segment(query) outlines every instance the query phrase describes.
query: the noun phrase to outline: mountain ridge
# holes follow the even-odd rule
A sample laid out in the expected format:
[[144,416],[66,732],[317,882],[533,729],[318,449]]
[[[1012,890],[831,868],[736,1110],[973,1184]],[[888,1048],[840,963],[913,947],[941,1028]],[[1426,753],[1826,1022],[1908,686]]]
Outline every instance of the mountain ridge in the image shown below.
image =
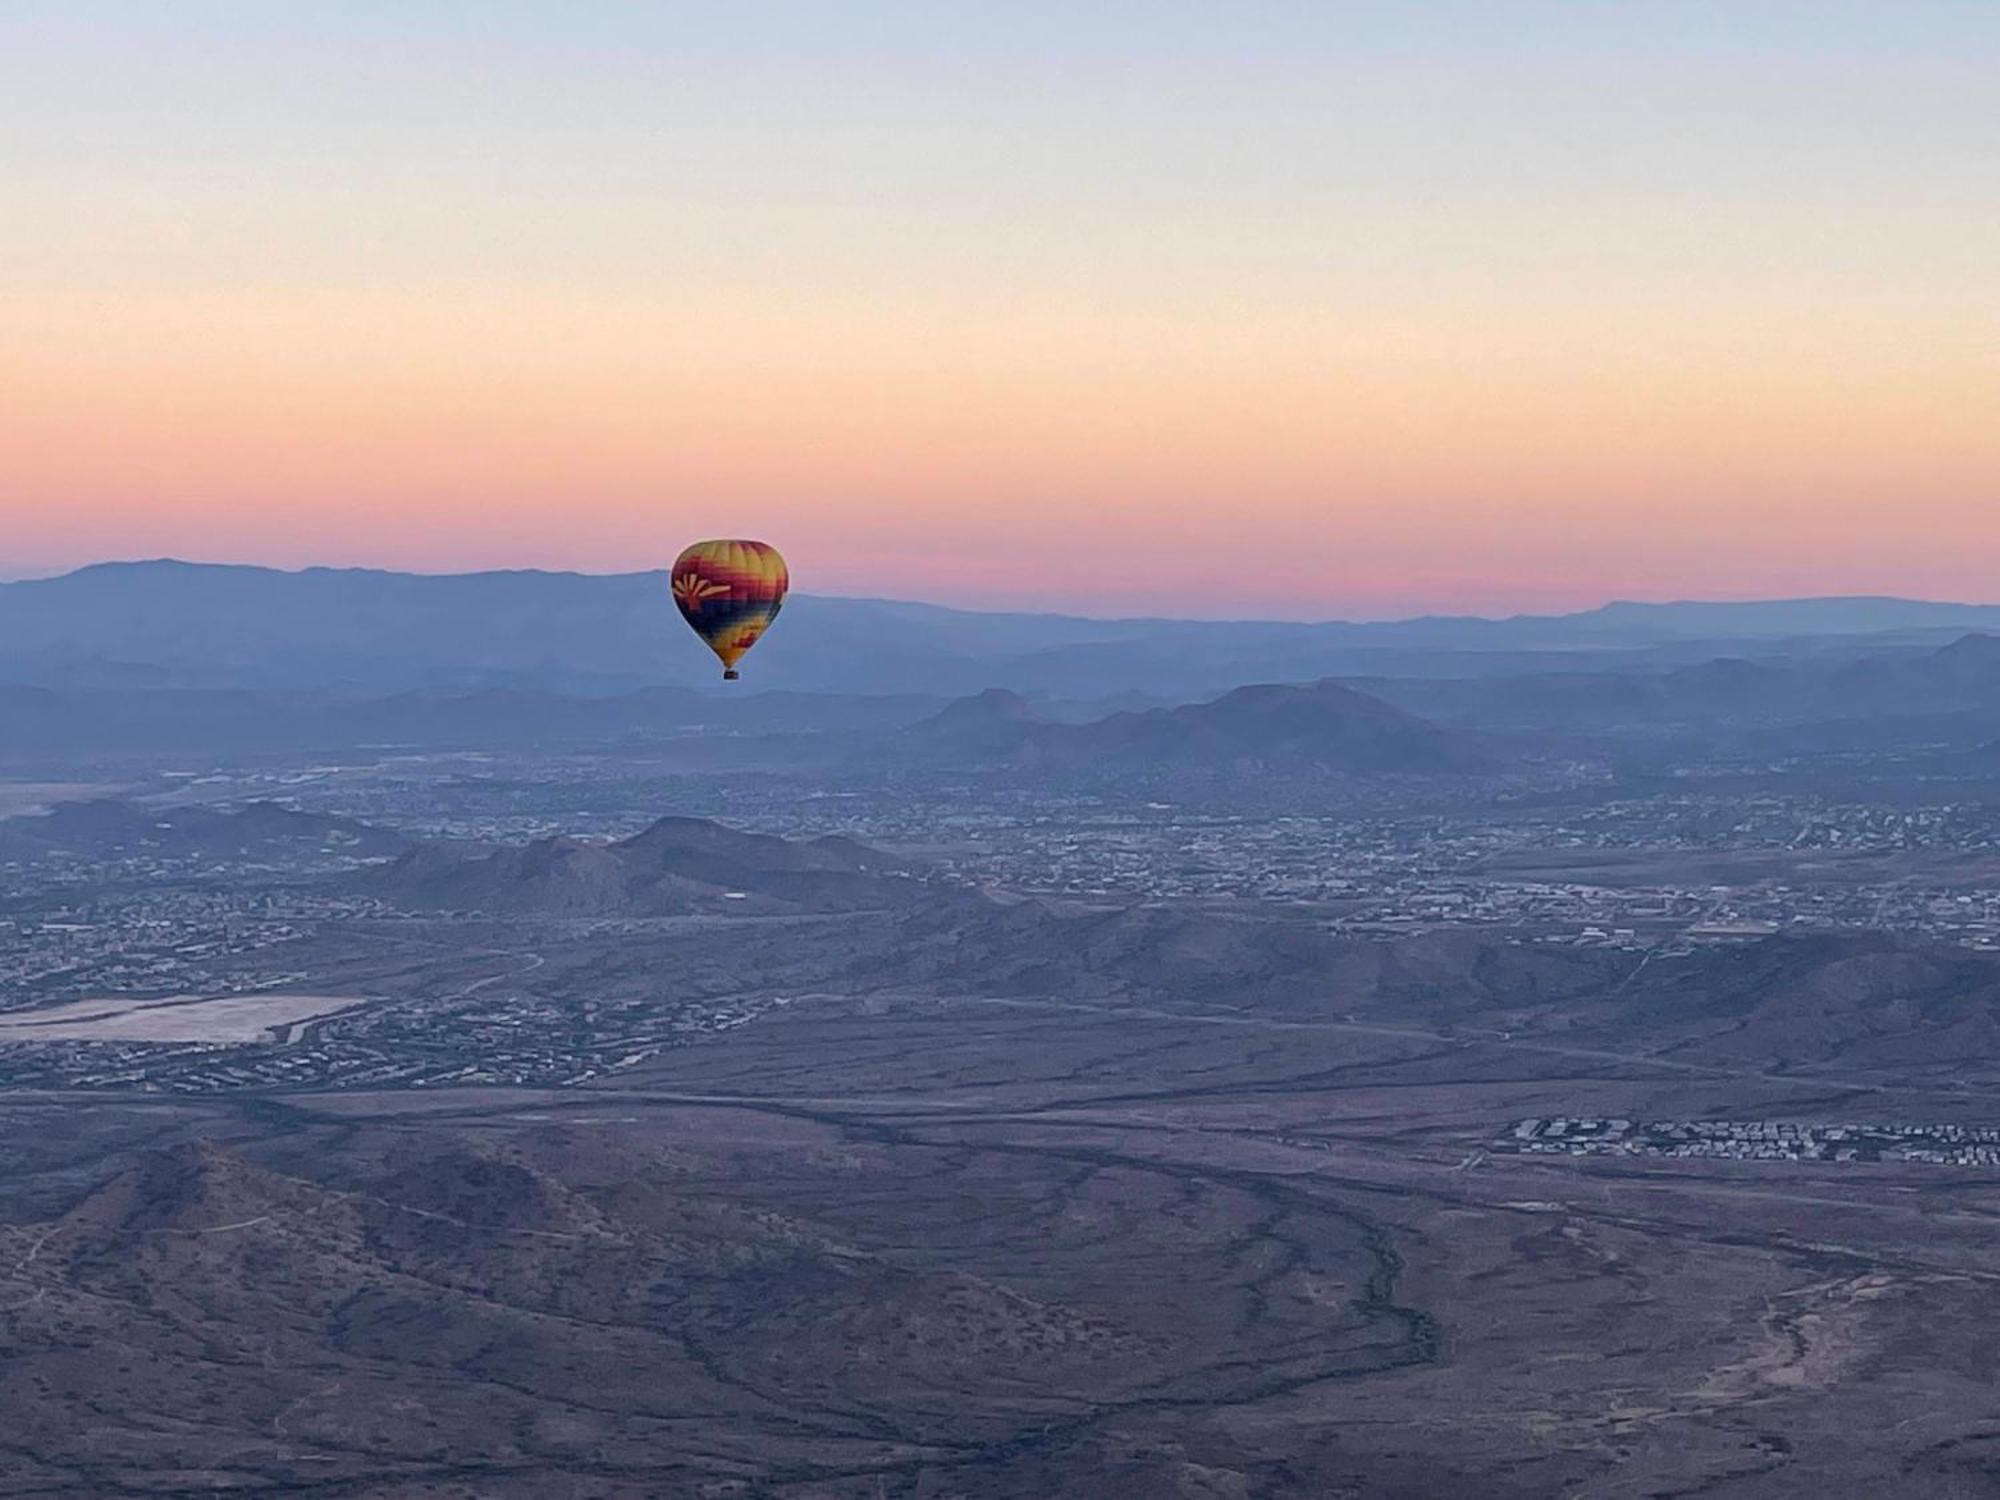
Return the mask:
[[522,846],[467,852],[434,844],[419,846],[392,863],[369,871],[355,882],[357,889],[408,911],[475,911],[491,915],[592,916],[663,916],[736,911],[747,914],[860,910],[907,903],[916,891],[910,863],[838,835],[798,841],[740,831],[706,819],[669,816],[626,839],[598,843],[559,835]]
[[1251,684],[1199,703],[1116,712],[1086,723],[1055,722],[1038,717],[1028,699],[1004,689],[991,689],[958,701],[912,728],[909,739],[923,750],[969,762],[1002,763],[1018,767],[1229,771],[1278,766],[1360,774],[1427,773],[1472,769],[1484,759],[1469,741],[1375,697],[1329,680],[1303,684]]
[[[284,569],[166,559],[96,564],[52,577],[0,583],[0,682],[53,686],[248,688],[375,693],[514,688],[612,695],[657,686],[714,687],[713,663],[675,615],[664,571],[594,574],[528,569],[432,574],[361,568]],[[1895,599],[1884,596],[1758,601],[1614,602],[1586,612],[1498,617],[1434,615],[1387,621],[1198,620],[954,609],[946,605],[799,592],[746,667],[755,685],[839,693],[910,693],[954,697],[986,687],[1083,697],[1130,691],[1185,698],[1259,681],[1302,681],[1376,674],[1495,675],[1575,660],[1671,665],[1707,656],[1813,649],[1835,639],[1911,637],[2000,628],[2000,606]]]

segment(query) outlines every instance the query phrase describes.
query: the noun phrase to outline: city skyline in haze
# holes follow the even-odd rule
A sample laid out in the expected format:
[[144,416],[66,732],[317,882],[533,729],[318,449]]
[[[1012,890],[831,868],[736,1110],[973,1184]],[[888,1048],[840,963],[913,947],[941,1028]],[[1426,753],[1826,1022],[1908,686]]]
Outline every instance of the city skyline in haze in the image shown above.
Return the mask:
[[1614,599],[1878,594],[2000,599],[2000,110],[2000,10],[1980,4],[1357,4],[912,6],[542,6],[121,4],[12,5],[0,20],[0,155],[16,210],[0,228],[0,572],[21,576],[136,555],[418,570],[663,568],[693,536],[745,534],[779,543],[805,592],[1079,613],[1313,618],[1567,610]]

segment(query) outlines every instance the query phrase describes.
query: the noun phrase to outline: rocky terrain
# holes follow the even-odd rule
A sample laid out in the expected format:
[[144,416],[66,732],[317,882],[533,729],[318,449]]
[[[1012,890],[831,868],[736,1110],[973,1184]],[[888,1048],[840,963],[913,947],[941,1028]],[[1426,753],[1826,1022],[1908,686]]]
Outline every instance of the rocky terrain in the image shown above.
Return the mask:
[[582,1056],[668,1003],[746,1005],[746,1020],[561,1087],[216,1086],[180,1097],[122,1089],[0,1095],[8,1152],[0,1178],[0,1495],[687,1496],[728,1500],[981,1500],[1054,1495],[1241,1500],[1365,1497],[1987,1495],[1992,1341],[1984,1337],[2000,1178],[1978,1166],[1506,1154],[1499,1138],[1529,1117],[1984,1123],[2000,1105],[2000,957],[1877,936],[1776,937],[1669,958],[1539,946],[1469,931],[1365,939],[1267,913],[977,898],[738,918],[630,916],[726,881],[911,882],[864,845],[755,839],[701,822],[668,821],[609,850],[609,876],[564,884],[562,848],[466,856],[503,915],[355,921],[299,950],[327,991],[377,997],[318,1024],[313,1048],[483,1058],[548,1023]]
[[731,830],[707,820],[667,817],[631,838],[601,844],[559,837],[489,853],[426,845],[359,879],[358,888],[406,910],[564,916],[675,915],[701,911],[847,910],[907,904],[916,898],[910,861],[831,836],[800,844]]

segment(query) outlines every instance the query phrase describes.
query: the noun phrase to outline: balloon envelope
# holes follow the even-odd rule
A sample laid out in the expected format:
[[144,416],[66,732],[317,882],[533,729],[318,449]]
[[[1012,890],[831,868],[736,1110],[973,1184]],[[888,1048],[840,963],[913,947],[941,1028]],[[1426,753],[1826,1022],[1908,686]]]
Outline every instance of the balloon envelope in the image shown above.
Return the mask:
[[722,662],[726,679],[737,678],[736,664],[778,616],[790,582],[786,562],[774,547],[759,541],[733,539],[696,542],[681,553],[671,572],[673,597],[683,617]]

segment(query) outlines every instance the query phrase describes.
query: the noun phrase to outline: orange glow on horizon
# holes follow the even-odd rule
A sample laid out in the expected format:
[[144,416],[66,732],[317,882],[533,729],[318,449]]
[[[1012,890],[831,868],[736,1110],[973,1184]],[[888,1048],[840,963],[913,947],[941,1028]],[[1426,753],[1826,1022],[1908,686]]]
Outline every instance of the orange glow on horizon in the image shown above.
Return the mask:
[[[1612,593],[1732,594],[1900,587],[1991,597],[1966,547],[1999,543],[2000,441],[1974,394],[1995,388],[1996,353],[1949,336],[1912,344],[1908,319],[1855,319],[1834,331],[1784,313],[1693,325],[1669,311],[1594,327],[1556,326],[1545,308],[1347,308],[1281,327],[1221,311],[1166,323],[1118,311],[1010,306],[761,306],[751,297],[699,306],[512,293],[505,296],[210,294],[122,299],[116,321],[81,297],[7,308],[5,324],[23,358],[0,389],[0,429],[13,493],[43,498],[8,521],[16,555],[62,562],[153,553],[418,567],[659,565],[690,535],[720,529],[783,536],[811,590],[1057,607],[1089,586],[1092,605],[1210,614],[1257,608],[1291,614],[1590,603]],[[1231,591],[1232,571],[1271,576],[1273,551],[1285,557],[1286,601]],[[1877,386],[1827,379],[1884,351],[1900,360]],[[1117,550],[1130,571],[1107,592],[1093,556]]]
[[738,7],[173,7],[120,3],[0,13],[0,149],[10,193],[0,224],[0,574],[140,555],[418,569],[659,567],[691,536],[761,534],[782,545],[804,590],[998,606],[1302,617],[1586,606],[1610,597],[1733,597],[1862,591],[2000,600],[2000,114],[1991,106],[2000,12],[1949,0],[1883,6],[1553,6],[1537,1],[1152,7],[1140,29],[1101,6],[887,7],[865,25],[816,0]]

